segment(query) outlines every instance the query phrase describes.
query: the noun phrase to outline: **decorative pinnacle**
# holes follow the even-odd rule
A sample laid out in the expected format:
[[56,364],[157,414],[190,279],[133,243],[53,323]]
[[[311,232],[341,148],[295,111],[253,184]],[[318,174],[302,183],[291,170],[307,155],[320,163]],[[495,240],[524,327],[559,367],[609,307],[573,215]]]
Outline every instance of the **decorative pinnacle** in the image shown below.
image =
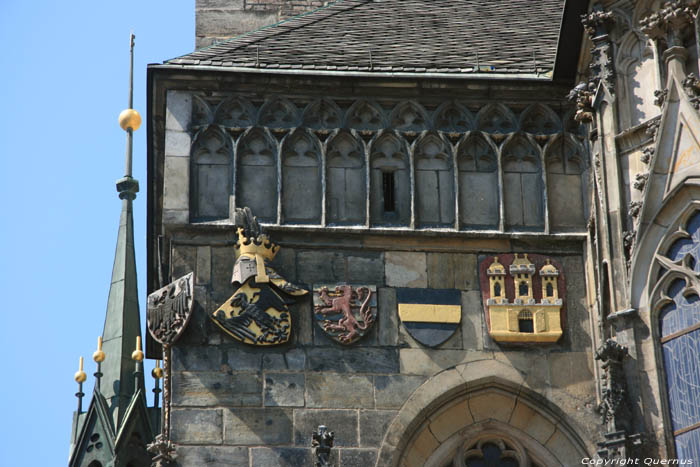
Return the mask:
[[137,336],[136,339],[136,348],[132,354],[132,358],[133,360],[138,362],[142,362],[144,358],[144,353],[142,352],[141,341],[141,336]]
[[96,363],[100,363],[104,361],[106,356],[104,352],[102,350],[102,336],[98,336],[98,344],[97,349],[93,354],[93,359]]
[[133,109],[129,108],[124,110],[120,113],[118,118],[120,127],[125,131],[134,131],[138,130],[142,122],[139,112]]
[[157,380],[162,378],[163,376],[163,371],[161,367],[160,369],[160,360],[156,360],[156,366],[153,368],[152,373],[153,378]]
[[79,362],[79,370],[75,373],[74,378],[77,383],[81,384],[86,381],[87,377],[86,373],[83,370],[83,358],[81,355]]

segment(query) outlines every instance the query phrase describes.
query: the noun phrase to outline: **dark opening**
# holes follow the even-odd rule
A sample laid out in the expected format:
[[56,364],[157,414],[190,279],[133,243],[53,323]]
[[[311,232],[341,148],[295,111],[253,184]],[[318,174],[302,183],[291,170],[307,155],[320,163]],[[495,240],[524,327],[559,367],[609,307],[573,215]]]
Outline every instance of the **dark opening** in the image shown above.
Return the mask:
[[499,297],[501,294],[501,287],[499,283],[495,283],[494,286],[494,296]]
[[519,286],[519,294],[520,296],[524,296],[528,295],[528,287],[527,282],[521,282]]
[[546,286],[546,293],[548,297],[552,297],[553,295],[553,287],[551,283],[548,283]]
[[383,190],[383,208],[384,212],[395,212],[395,180],[393,172],[382,172]]
[[531,318],[523,318],[519,319],[519,332],[533,333],[534,332],[534,328],[533,321]]

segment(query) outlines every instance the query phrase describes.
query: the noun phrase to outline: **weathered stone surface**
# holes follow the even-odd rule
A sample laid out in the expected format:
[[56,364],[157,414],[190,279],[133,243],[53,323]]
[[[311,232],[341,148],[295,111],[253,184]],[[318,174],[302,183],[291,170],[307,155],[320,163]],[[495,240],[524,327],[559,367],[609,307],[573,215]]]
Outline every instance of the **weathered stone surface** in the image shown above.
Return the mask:
[[295,348],[283,353],[265,353],[262,357],[262,362],[263,370],[271,370],[278,371],[282,370],[303,371],[305,367],[306,356],[303,349],[299,348]]
[[306,399],[307,407],[314,408],[374,408],[374,403],[373,395],[374,391],[372,377],[368,376],[324,373],[308,373],[306,381]]
[[163,205],[164,209],[188,209],[189,205],[189,157],[166,157],[164,168]]
[[282,246],[273,260],[272,264],[276,271],[282,275],[286,279],[293,282],[296,281],[296,250]]
[[207,343],[208,334],[209,319],[206,312],[208,297],[206,287],[200,286],[194,286],[194,304],[191,316],[187,325],[180,336],[177,341],[178,345],[190,345],[195,346]]
[[222,355],[218,348],[210,346],[183,346],[175,345],[172,350],[173,371],[217,371],[221,370],[222,364]]
[[166,157],[189,157],[190,154],[191,140],[189,133],[182,131],[166,130],[165,141],[165,151]]
[[[231,37],[248,31],[255,30],[273,23],[277,22],[279,18],[276,11],[264,12],[265,11],[227,10],[213,10],[207,9],[201,11],[196,17],[196,23],[195,25],[197,37],[204,36]],[[199,42],[196,46],[200,47]]]
[[453,254],[454,268],[454,288],[466,291],[479,289],[478,268],[477,255],[473,254]]
[[251,465],[254,467],[291,467],[308,466],[312,465],[312,452],[310,448],[300,448],[278,447],[273,448],[265,447],[257,447],[251,449]]
[[171,251],[171,275],[173,280],[177,279],[196,270],[196,248],[194,247],[182,245],[174,245]]
[[396,415],[397,411],[391,410],[361,410],[359,414],[359,421],[360,427],[359,432],[360,442],[360,446],[365,447],[376,447],[381,446],[382,440],[389,425]]
[[298,297],[296,302],[290,306],[290,310],[293,322],[293,326],[296,331],[292,337],[293,342],[300,345],[306,345],[313,344],[314,340],[314,326],[312,314],[312,294],[310,293],[305,296]]
[[347,271],[347,281],[353,283],[364,283],[379,286],[384,283],[384,262],[382,253],[369,253],[361,255],[355,254],[350,254],[346,257]]
[[265,384],[264,391],[264,402],[265,406],[304,406],[305,378],[303,373],[272,373],[266,372],[264,379]]
[[550,371],[550,380],[552,386],[563,389],[571,395],[580,399],[585,399],[596,393],[592,370],[593,356],[585,352],[567,352],[565,353],[552,353],[548,356]]
[[527,386],[534,389],[538,390],[546,388],[550,383],[550,372],[549,359],[553,354],[540,349],[530,349],[527,351],[516,351],[518,350],[500,352],[494,351],[496,360],[504,362],[523,374]]
[[163,223],[167,225],[168,224],[187,224],[189,221],[189,209],[163,209]]
[[515,398],[509,395],[493,391],[488,392],[476,394],[469,399],[469,405],[470,411],[475,421],[479,421],[489,419],[494,419],[508,423],[515,405]]
[[196,254],[196,268],[195,283],[198,285],[205,285],[209,283],[211,279],[211,248],[207,246],[203,246],[201,247],[197,247]]
[[417,387],[425,381],[425,377],[421,376],[397,375],[388,375],[384,376],[375,376],[375,396],[377,408],[400,408]]
[[454,288],[455,269],[454,260],[454,255],[450,253],[427,253],[427,271],[428,287],[438,289],[445,289]]
[[579,452],[564,433],[557,429],[545,444],[545,447],[550,450],[563,465],[568,465],[571,459],[577,459],[581,458],[581,452]]
[[522,430],[539,442],[543,444],[551,437],[555,430],[555,425],[549,420],[545,418],[536,412],[529,406],[522,401],[518,401],[515,407],[509,423],[513,426]]
[[339,454],[341,467],[370,467],[375,465],[377,455],[377,451],[373,449],[341,449]]
[[394,287],[427,287],[428,282],[427,275],[426,254],[417,252],[397,252],[389,251],[385,253],[385,271],[386,285]]
[[184,467],[196,466],[217,467],[240,466],[249,464],[248,448],[244,447],[222,446],[178,446],[177,451],[177,464]]
[[340,253],[331,251],[315,250],[299,250],[297,253],[297,279],[305,284],[326,283],[346,280],[345,267],[345,257]]
[[431,417],[429,428],[438,441],[443,442],[455,433],[465,427],[471,424],[473,421],[466,399],[464,401],[446,408]]
[[399,360],[398,349],[370,348],[355,347],[351,348],[317,348],[307,349],[307,361],[308,369],[312,371],[319,371],[365,373],[399,373]]
[[461,328],[463,348],[469,350],[481,350],[483,347],[483,325],[484,315],[481,298],[481,293],[476,290],[461,293],[461,297],[462,315]]
[[244,0],[197,0],[195,7],[197,11],[205,9],[229,9],[238,10],[243,9],[244,5]]
[[181,406],[260,406],[262,402],[262,383],[259,375],[251,373],[237,373],[233,375],[220,372],[178,372],[173,375],[173,405]]
[[166,130],[183,131],[188,131],[191,119],[192,102],[191,94],[184,92],[171,90],[167,92],[166,121]]
[[212,274],[211,278],[212,292],[212,297],[217,304],[218,308],[224,301],[233,295],[234,291],[231,284],[231,280],[234,262],[234,257],[233,248],[229,247],[212,247],[211,252]]
[[416,348],[414,349],[400,349],[400,365],[402,374],[428,375],[432,375],[442,370],[456,365],[462,363],[493,358],[492,352],[485,352],[466,350],[433,349],[423,348]]
[[571,350],[578,351],[590,351],[592,344],[590,333],[589,313],[586,304],[585,280],[583,270],[582,260],[580,256],[566,256],[555,258],[561,263],[566,275],[566,318],[564,331],[563,342],[570,342]]
[[263,445],[289,444],[292,440],[292,410],[275,408],[237,408],[223,411],[224,435],[223,443],[230,445]]
[[379,288],[377,292],[378,317],[376,325],[378,327],[377,338],[379,345],[388,345],[392,346],[397,344],[398,340],[398,332],[399,322],[397,308],[396,291],[392,288]]
[[325,410],[303,409],[294,409],[294,444],[298,446],[310,446],[311,433],[317,429],[319,425],[326,425],[330,430],[335,432],[334,446],[339,447],[358,447],[358,410]]
[[428,428],[424,428],[414,440],[409,452],[408,459],[412,462],[417,462],[413,465],[423,465],[423,461],[419,461],[419,459],[427,459],[435,450],[440,445]]
[[260,370],[262,362],[262,354],[252,349],[250,350],[244,349],[240,347],[229,349],[225,354],[227,367],[223,367],[230,371],[256,371]]
[[174,442],[178,444],[221,444],[222,440],[222,410],[191,409],[174,409],[171,414],[171,437]]

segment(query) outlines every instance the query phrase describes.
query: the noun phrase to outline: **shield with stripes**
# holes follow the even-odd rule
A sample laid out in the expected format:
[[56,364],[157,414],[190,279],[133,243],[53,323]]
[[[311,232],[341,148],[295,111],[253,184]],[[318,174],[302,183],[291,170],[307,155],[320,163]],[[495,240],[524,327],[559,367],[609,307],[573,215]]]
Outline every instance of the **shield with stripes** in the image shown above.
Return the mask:
[[398,312],[400,320],[408,333],[416,340],[422,344],[431,347],[436,347],[448,340],[456,330],[461,320],[461,290],[452,289],[400,288],[397,291]]

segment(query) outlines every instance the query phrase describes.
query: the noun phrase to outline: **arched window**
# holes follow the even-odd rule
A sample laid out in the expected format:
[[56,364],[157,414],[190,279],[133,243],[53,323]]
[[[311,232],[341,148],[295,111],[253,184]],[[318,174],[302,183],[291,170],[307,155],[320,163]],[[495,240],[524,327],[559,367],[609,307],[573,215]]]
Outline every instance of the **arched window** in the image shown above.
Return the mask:
[[408,225],[410,221],[410,177],[409,172],[410,166],[405,142],[395,134],[386,132],[382,134],[372,143],[370,151],[371,157],[370,188],[371,186],[370,203],[371,221],[373,225]]
[[[525,332],[530,333],[534,332],[533,316],[531,312],[527,310],[521,310],[518,315],[518,322],[519,332]],[[525,288],[527,289],[527,284],[525,284]],[[520,285],[522,287],[524,283]]]
[[497,228],[499,223],[499,211],[498,166],[496,152],[494,148],[480,132],[473,132],[468,138],[460,143],[457,150],[459,177],[459,207],[460,227],[465,228]]
[[321,151],[316,137],[302,130],[297,130],[286,137],[282,145],[282,200],[283,222],[291,224],[321,224],[321,202],[322,198],[321,181]]
[[551,230],[567,231],[585,229],[586,221],[584,206],[585,168],[585,162],[584,151],[579,144],[575,142],[571,135],[564,134],[555,138],[545,149],[545,155],[547,175],[547,194],[550,226]]
[[659,114],[660,108],[654,105],[654,90],[658,89],[657,67],[652,42],[636,31],[630,30],[620,42],[619,50],[616,61],[616,67],[619,71],[618,80],[621,97],[625,105],[621,110],[621,117],[628,127],[633,127]]
[[270,134],[265,130],[258,128],[251,128],[240,138],[238,145],[238,163],[236,189],[236,207],[249,207],[260,221],[273,223],[277,222],[277,144]]
[[198,135],[192,148],[191,165],[191,207],[192,217],[197,220],[211,220],[229,218],[229,198],[232,192],[232,169],[233,153],[230,137],[217,127],[211,126]]
[[328,144],[327,157],[327,222],[334,224],[365,224],[366,199],[365,154],[363,144],[348,132],[344,131],[334,135]]
[[448,144],[435,134],[429,133],[418,140],[416,144],[415,161],[416,209],[416,219],[419,226],[454,226],[455,213],[454,172],[451,150]]
[[542,169],[539,148],[528,138],[521,134],[511,138],[504,143],[503,152],[503,175],[505,210],[505,227],[516,230],[539,230],[544,228],[544,211],[542,177]]
[[692,280],[700,268],[700,212],[696,212],[689,219],[677,235],[679,236],[670,246],[664,257],[671,261],[662,260],[661,293],[656,299],[659,310],[659,336],[663,360],[669,409],[676,451],[675,457],[682,459],[700,459],[700,299],[697,291],[692,285]]

